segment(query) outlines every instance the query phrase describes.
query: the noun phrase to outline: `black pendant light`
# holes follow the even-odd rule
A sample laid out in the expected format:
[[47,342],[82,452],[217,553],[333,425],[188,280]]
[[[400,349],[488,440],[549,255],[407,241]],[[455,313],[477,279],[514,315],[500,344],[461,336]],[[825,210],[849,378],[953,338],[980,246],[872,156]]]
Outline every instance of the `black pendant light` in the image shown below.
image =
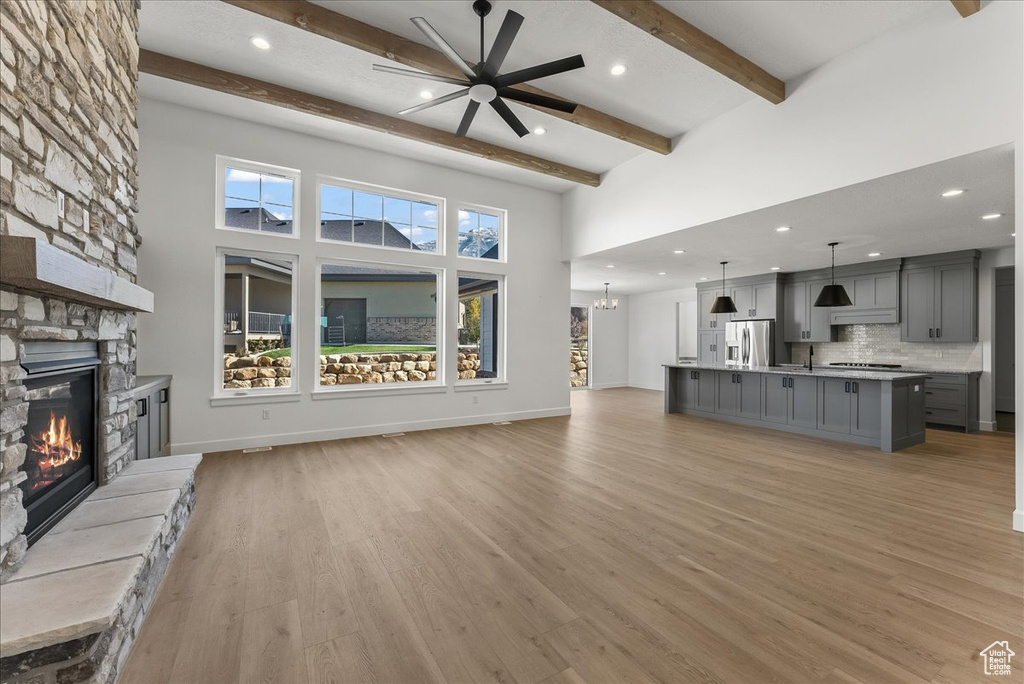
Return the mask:
[[834,242],[828,244],[832,250],[832,283],[823,287],[819,295],[814,303],[814,307],[837,307],[852,306],[853,303],[843,286],[835,283],[835,247],[840,243]]
[[716,297],[711,308],[710,313],[714,314],[735,313],[737,309],[731,297],[725,294],[725,269],[727,261],[721,262],[723,271],[722,282],[722,295]]

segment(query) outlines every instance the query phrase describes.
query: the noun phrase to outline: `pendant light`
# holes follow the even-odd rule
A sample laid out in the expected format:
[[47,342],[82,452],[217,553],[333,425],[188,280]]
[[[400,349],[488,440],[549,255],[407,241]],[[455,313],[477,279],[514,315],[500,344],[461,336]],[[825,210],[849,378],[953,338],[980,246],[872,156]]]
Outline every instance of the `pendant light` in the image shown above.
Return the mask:
[[738,311],[731,297],[725,294],[726,267],[727,261],[721,262],[723,272],[722,279],[722,295],[715,298],[711,308],[710,313],[714,314],[733,313]]
[[608,294],[608,289],[609,283],[605,282],[605,295],[603,299],[594,299],[594,306],[595,310],[616,310],[618,305],[618,299],[609,299]]
[[835,247],[841,243],[833,242],[828,244],[832,250],[832,283],[823,287],[819,295],[814,303],[814,307],[837,307],[852,306],[853,303],[843,286],[835,283]]

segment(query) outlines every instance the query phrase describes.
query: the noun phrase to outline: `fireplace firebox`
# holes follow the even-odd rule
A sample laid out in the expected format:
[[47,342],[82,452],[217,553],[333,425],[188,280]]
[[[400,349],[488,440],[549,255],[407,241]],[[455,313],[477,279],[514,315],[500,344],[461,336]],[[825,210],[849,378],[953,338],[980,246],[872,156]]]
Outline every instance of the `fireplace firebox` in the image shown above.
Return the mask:
[[23,438],[27,448],[23,469],[27,477],[19,484],[28,518],[25,533],[30,546],[92,492],[97,487],[98,421],[98,391],[97,372],[100,364],[95,343],[34,342],[25,344],[25,355],[22,366],[28,374],[24,381],[28,406],[28,419]]

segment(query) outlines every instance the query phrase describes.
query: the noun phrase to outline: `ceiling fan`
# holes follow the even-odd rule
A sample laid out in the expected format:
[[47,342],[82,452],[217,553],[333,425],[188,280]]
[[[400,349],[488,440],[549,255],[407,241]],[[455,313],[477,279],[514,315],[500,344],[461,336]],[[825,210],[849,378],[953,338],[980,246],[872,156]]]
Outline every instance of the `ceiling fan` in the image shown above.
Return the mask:
[[528,81],[585,67],[582,56],[578,55],[499,75],[500,68],[524,20],[523,16],[511,10],[508,11],[486,58],[484,48],[484,21],[492,6],[488,0],[474,0],[473,10],[480,18],[480,63],[470,66],[422,16],[410,19],[425,35],[465,76],[465,80],[382,65],[372,66],[376,71],[431,80],[464,87],[458,91],[400,111],[401,115],[412,114],[466,96],[471,98],[456,131],[456,136],[465,136],[481,104],[488,103],[519,137],[527,135],[529,131],[507,105],[504,98],[573,114],[577,103],[521,90],[511,87]]

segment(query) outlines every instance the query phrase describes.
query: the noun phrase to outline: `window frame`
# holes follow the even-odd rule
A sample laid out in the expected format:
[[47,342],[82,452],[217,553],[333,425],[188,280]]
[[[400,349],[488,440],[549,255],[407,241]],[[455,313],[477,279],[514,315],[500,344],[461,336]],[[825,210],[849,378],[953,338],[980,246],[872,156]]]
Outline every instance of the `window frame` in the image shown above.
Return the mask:
[[[455,255],[459,258],[480,264],[497,263],[508,263],[507,253],[508,247],[507,233],[508,215],[509,210],[466,202],[458,202],[456,210],[456,224],[454,242]],[[498,236],[498,259],[488,259],[478,256],[463,255],[458,253],[458,241],[460,233],[458,226],[458,212],[465,210],[497,217],[499,221]]]
[[[447,233],[446,229],[447,221],[446,210],[447,202],[445,198],[396,188],[359,182],[354,180],[321,174],[315,177],[316,182],[315,193],[316,226],[315,237],[316,242],[328,245],[357,247],[363,249],[379,249],[400,254],[415,254],[430,257],[444,257],[446,253],[445,246]],[[412,202],[430,203],[437,207],[436,252],[431,252],[412,249],[337,240],[322,237],[320,226],[322,211],[322,185],[328,185],[342,189],[379,195]]]
[[[298,254],[284,252],[217,246],[216,251],[215,275],[214,366],[214,390],[210,400],[213,406],[240,403],[256,403],[263,401],[297,400],[300,396],[299,382],[302,367],[301,352],[303,341],[303,319],[299,311],[299,270],[300,258]],[[291,384],[287,387],[261,388],[224,388],[224,337],[223,332],[224,320],[226,260],[228,256],[290,260],[292,264],[292,290],[291,294],[292,342]]]
[[[297,169],[230,157],[223,155],[216,155],[216,202],[215,229],[237,233],[299,240],[301,232],[300,208],[301,188],[301,172]],[[227,168],[236,169],[264,175],[276,175],[292,180],[293,186],[292,209],[293,213],[291,233],[274,233],[255,230],[249,230],[228,226],[225,222],[226,200],[226,188],[225,173]]]
[[[460,300],[458,293],[458,280],[462,277],[469,277],[496,281],[498,285],[498,309],[496,316],[499,327],[498,339],[499,347],[496,357],[497,367],[496,378],[486,378],[459,379],[456,374],[453,384],[455,392],[492,388],[506,388],[508,384],[506,365],[507,359],[508,335],[507,314],[509,307],[507,300],[507,275],[489,272],[463,270],[457,269],[455,276],[455,285],[456,319],[458,316],[458,304]],[[459,350],[459,342],[457,334],[454,343],[454,354],[452,358],[456,360],[456,369]],[[458,321],[456,321],[456,330],[458,330]],[[492,260],[482,260],[487,263]]]
[[[447,392],[445,355],[441,351],[445,349],[447,310],[446,269],[442,266],[426,266],[360,258],[321,256],[316,259],[315,290],[316,324],[317,334],[310,347],[316,360],[313,378],[312,399],[351,397],[378,394],[423,394]],[[380,268],[423,272],[434,274],[437,286],[435,298],[436,322],[435,361],[436,367],[434,380],[410,382],[340,385],[321,385],[320,380],[319,361],[320,355],[320,322],[323,297],[322,282],[322,268],[323,264],[344,265],[365,268]],[[400,253],[414,251],[390,248]]]

